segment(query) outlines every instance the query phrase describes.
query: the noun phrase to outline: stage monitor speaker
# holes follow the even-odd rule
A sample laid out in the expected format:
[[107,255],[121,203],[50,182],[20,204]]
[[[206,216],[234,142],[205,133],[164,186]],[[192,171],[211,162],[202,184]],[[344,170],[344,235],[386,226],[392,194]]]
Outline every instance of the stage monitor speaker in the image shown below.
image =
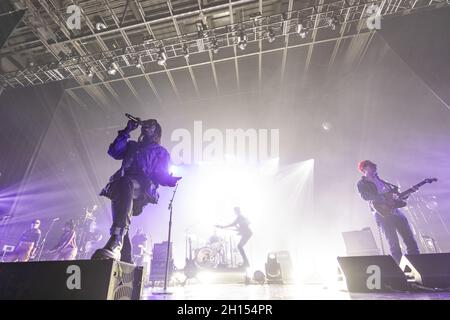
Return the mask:
[[380,252],[376,243],[372,232],[370,228],[365,228],[361,230],[342,232],[342,236],[346,247],[347,256],[364,256],[379,255]]
[[142,292],[143,268],[129,264],[112,260],[75,260],[73,261],[50,261],[32,262],[0,263],[0,299],[4,300],[8,299],[13,300],[23,299],[30,300],[39,299],[62,300],[139,300]]
[[401,260],[400,267],[407,276],[409,282],[420,284],[419,285],[430,288],[450,289],[450,253],[439,253],[435,254],[404,255]]
[[347,286],[349,292],[380,292],[403,291],[408,291],[408,284],[405,275],[391,256],[380,256],[339,257],[337,258],[340,269],[344,276]]

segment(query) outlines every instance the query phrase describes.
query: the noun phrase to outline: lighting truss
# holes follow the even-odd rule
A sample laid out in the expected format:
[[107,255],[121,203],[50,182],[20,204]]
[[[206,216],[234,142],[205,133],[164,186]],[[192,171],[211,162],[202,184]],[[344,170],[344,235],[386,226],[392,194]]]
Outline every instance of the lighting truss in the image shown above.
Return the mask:
[[[116,64],[119,70],[133,65],[133,61],[138,61],[143,65],[157,61],[161,50],[166,54],[168,61],[176,57],[186,56],[186,49],[191,56],[208,50],[218,53],[218,49],[237,45],[239,36],[244,32],[247,43],[250,43],[266,39],[269,30],[277,30],[277,36],[294,34],[298,33],[298,24],[302,23],[303,28],[310,31],[317,29],[330,28],[329,21],[331,20],[344,24],[363,20],[371,15],[367,9],[374,4],[379,7],[381,16],[408,14],[418,10],[448,6],[448,1],[436,0],[374,0],[341,0],[326,4],[265,16],[261,16],[244,21],[215,28],[203,30],[200,36],[198,31],[171,38],[146,40],[139,44],[81,56],[64,56],[60,60],[43,65],[34,66],[12,72],[0,74],[0,82],[3,87],[16,87],[33,86],[55,81],[83,78],[93,80],[93,74],[101,74],[100,82],[109,77],[108,71],[112,63]],[[170,65],[159,66],[170,71]]]

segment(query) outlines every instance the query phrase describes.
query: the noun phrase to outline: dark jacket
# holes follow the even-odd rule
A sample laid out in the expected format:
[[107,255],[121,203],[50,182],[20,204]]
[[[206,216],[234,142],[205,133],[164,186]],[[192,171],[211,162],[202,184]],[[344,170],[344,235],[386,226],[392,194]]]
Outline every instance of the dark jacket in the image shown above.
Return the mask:
[[138,180],[144,191],[142,197],[135,200],[133,206],[133,215],[137,215],[141,213],[144,206],[149,203],[157,203],[159,197],[157,190],[159,186],[175,186],[177,179],[172,176],[169,172],[170,155],[166,149],[157,143],[146,143],[134,141],[127,141],[130,137],[129,133],[124,130],[120,130],[116,138],[109,147],[108,154],[113,158],[117,160],[122,160],[122,165],[120,169],[110,177],[110,181],[100,194],[111,199],[112,186],[115,181],[124,176],[131,177]]
[[367,179],[367,178],[363,176],[361,178],[357,184],[357,187],[361,197],[363,199],[366,201],[380,201],[384,200],[384,196],[383,195],[378,193],[378,190],[375,184]]

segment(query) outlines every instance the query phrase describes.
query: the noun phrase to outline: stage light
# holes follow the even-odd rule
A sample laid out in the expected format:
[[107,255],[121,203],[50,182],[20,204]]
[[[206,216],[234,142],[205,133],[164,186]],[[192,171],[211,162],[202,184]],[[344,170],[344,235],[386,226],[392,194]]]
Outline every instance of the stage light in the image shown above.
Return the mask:
[[254,20],[257,20],[262,18],[262,16],[261,12],[258,11],[258,12],[250,14],[250,18]]
[[189,49],[187,45],[188,44],[183,44],[183,49],[182,47],[183,55],[185,58],[186,59],[190,58],[189,57]]
[[206,24],[202,21],[204,20],[200,20],[196,21],[196,27],[199,40],[205,36],[205,31],[207,28]]
[[93,78],[94,74],[93,68],[91,67],[87,69],[87,74],[88,78]]
[[264,284],[266,279],[265,275],[262,271],[258,270],[254,272],[253,276],[253,280],[259,284]]
[[330,131],[332,128],[332,124],[330,122],[326,122],[326,121],[322,123],[322,129],[325,131]]
[[159,52],[158,53],[157,61],[158,65],[163,66],[167,65],[166,64],[167,59],[167,55],[163,48],[160,48]]
[[267,280],[269,284],[278,283],[282,283],[282,278],[281,267],[274,253],[269,253],[267,259],[267,261],[265,265],[265,268]]
[[270,26],[267,32],[267,36],[269,43],[273,43],[271,42],[275,41],[275,34],[272,28]]
[[327,19],[328,26],[333,30],[335,30],[337,25],[339,24],[339,21],[337,17],[335,16],[333,17],[331,17]]
[[217,54],[219,52],[219,48],[218,41],[215,39],[214,38],[211,42],[211,48],[214,54]]
[[94,19],[95,24],[95,28],[97,31],[101,31],[107,29],[107,26],[103,19],[99,16],[96,16]]
[[116,74],[118,70],[118,66],[117,62],[112,62],[109,66],[107,72],[110,75],[116,75]]
[[142,64],[141,60],[139,56],[135,57],[132,57],[131,60],[131,64],[135,66],[135,67],[139,69],[142,68]]
[[99,31],[107,29],[107,28],[106,24],[105,24],[101,22],[97,23],[96,24],[96,30]]
[[308,30],[306,22],[300,22],[297,26],[297,32],[302,39],[306,38],[306,36],[308,32]]
[[245,50],[247,45],[247,37],[244,32],[245,31],[241,31],[238,37],[238,46],[241,50]]
[[135,66],[137,66],[135,67],[139,69],[142,68],[142,64],[139,58],[138,59],[138,60]]

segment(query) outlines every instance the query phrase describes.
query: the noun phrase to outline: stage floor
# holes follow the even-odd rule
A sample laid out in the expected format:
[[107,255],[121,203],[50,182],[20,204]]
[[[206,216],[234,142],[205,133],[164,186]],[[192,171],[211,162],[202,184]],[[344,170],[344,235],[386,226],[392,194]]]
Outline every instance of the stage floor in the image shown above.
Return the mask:
[[170,295],[158,295],[152,293],[161,292],[161,288],[145,288],[141,299],[146,300],[276,300],[280,299],[287,300],[450,300],[450,292],[438,293],[350,293],[343,289],[336,287],[331,288],[321,284],[285,285],[255,285],[233,284],[189,284],[183,287],[170,287],[167,291],[173,293]]

